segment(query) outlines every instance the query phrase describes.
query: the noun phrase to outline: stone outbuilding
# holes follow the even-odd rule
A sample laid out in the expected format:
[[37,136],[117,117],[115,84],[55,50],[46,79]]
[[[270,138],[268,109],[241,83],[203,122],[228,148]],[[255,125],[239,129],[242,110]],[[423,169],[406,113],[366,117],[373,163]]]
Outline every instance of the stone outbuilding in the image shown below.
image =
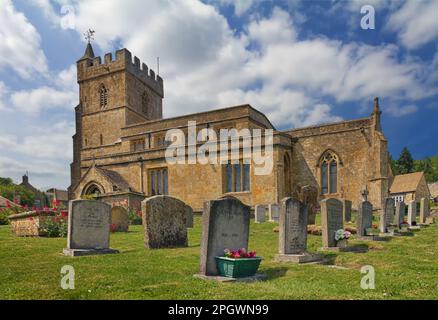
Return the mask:
[[398,175],[394,177],[394,180],[390,188],[390,196],[397,202],[405,202],[407,205],[410,201],[414,200],[418,202],[423,198],[430,199],[430,192],[425,176],[423,172],[418,172],[402,175]]

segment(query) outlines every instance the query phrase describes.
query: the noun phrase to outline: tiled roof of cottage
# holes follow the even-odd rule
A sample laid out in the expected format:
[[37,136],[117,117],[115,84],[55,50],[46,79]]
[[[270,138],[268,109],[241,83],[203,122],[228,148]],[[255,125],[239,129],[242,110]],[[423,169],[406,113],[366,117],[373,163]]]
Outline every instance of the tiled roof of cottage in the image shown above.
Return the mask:
[[416,173],[412,173],[403,175],[398,175],[394,177],[394,180],[390,188],[390,193],[393,194],[411,192],[416,191],[419,185],[424,174],[423,172],[414,172]]

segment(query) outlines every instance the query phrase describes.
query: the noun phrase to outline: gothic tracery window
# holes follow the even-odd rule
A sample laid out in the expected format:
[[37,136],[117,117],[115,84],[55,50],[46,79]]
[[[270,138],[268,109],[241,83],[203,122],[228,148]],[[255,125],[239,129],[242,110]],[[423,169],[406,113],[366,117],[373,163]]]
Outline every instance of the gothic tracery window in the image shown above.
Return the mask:
[[103,85],[102,85],[99,90],[100,102],[100,107],[103,108],[107,106],[108,104],[108,89]]
[[338,169],[339,161],[339,157],[335,153],[331,151],[327,151],[321,158],[320,162],[321,174],[321,194],[332,194],[337,193]]

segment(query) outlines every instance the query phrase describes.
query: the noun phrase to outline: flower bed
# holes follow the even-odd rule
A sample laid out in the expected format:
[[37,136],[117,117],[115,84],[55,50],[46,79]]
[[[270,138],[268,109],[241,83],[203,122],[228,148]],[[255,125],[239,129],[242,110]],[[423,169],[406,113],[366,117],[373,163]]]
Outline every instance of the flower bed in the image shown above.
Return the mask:
[[68,220],[67,222],[68,215],[67,211],[60,211],[46,208],[46,210],[40,211],[38,210],[12,215],[8,217],[10,221],[12,229],[12,233],[17,236],[24,237],[37,237],[41,236],[50,237],[67,237],[67,232]]

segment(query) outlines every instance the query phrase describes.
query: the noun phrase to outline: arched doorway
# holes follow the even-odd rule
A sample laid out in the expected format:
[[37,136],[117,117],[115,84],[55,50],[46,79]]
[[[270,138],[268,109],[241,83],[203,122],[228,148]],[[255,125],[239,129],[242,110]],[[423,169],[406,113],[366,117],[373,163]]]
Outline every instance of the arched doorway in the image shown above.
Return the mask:
[[284,157],[284,165],[283,169],[284,181],[284,194],[286,197],[291,196],[291,171],[290,166],[291,164],[289,155],[286,153]]
[[91,183],[86,187],[84,188],[83,195],[90,196],[98,196],[104,193],[104,191],[102,187],[95,183]]

